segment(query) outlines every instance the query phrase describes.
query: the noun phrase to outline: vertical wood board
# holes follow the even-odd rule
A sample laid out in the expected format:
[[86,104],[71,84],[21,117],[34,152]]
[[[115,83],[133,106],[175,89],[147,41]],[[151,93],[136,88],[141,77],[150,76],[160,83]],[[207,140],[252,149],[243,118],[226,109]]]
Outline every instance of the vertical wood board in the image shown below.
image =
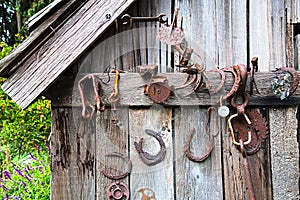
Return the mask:
[[[96,199],[101,200],[106,199],[106,192],[110,184],[116,182],[116,181],[104,176],[101,172],[101,170],[105,170],[114,175],[118,175],[126,171],[128,168],[127,164],[122,158],[107,156],[105,155],[115,152],[120,153],[124,155],[129,157],[128,144],[128,107],[118,107],[117,114],[118,123],[116,124],[112,123],[113,116],[110,110],[106,109],[104,113],[97,114],[96,129],[97,130],[96,137],[96,153],[97,157],[96,162],[96,170],[97,174],[96,185]],[[129,176],[117,181],[119,181],[129,185]]]
[[[151,107],[148,109],[130,109],[129,114],[130,151],[130,155],[133,165],[132,172],[130,178],[130,185],[132,197],[134,199],[143,199],[142,189],[153,191],[156,199],[174,199],[173,158],[172,124],[171,125],[172,114],[172,110],[168,108],[164,108],[160,106],[158,107]],[[139,142],[140,138],[144,138],[143,146],[143,150],[153,155],[157,153],[160,147],[156,139],[146,134],[144,129],[149,129],[154,131],[161,135],[166,146],[166,154],[163,161],[153,166],[149,166],[142,162],[134,146],[134,142]]]
[[299,169],[299,144],[297,141],[297,128],[298,122],[296,117],[297,107],[291,107],[289,108],[275,108],[269,110],[270,120],[270,134],[271,136],[270,140],[271,144],[271,157],[272,172],[273,196],[274,200],[287,199],[299,199],[299,176],[300,178]]
[[52,118],[51,153],[51,199],[65,200],[72,199],[76,200],[87,199],[93,199],[95,195],[95,168],[94,164],[95,158],[95,127],[94,120],[89,121],[81,118],[81,109],[72,108],[53,108],[52,113]]
[[[207,118],[206,113],[206,109],[195,106],[182,106],[175,110],[175,147],[174,152],[176,167],[175,169],[176,173],[176,199],[223,199],[222,166],[221,152],[220,133],[214,140],[214,147],[210,156],[204,162],[194,162],[188,159],[184,152],[184,144],[187,135],[192,128],[195,128],[195,132],[190,143],[190,151],[196,156],[204,155],[207,152],[209,140],[208,134],[205,129]],[[219,131],[216,128],[215,113],[212,113],[210,127],[211,125],[211,131],[214,135]]]

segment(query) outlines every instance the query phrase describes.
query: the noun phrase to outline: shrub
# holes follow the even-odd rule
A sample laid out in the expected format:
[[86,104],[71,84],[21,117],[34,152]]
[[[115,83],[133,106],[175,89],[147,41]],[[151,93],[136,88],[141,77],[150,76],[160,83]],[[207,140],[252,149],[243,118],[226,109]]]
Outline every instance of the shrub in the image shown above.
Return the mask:
[[35,141],[36,150],[32,151],[27,154],[21,156],[17,156],[12,159],[8,168],[2,172],[2,178],[0,178],[0,195],[1,199],[34,199],[45,200],[50,199],[50,167],[49,154],[45,151],[40,151],[40,148]]

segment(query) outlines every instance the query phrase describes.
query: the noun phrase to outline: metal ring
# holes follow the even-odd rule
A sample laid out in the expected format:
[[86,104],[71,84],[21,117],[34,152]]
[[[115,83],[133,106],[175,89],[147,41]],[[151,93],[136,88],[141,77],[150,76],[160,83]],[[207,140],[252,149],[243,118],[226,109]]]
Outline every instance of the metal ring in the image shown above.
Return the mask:
[[217,93],[223,86],[225,82],[225,73],[224,71],[219,69],[218,67],[217,69],[211,70],[209,71],[214,72],[218,72],[221,76],[221,81],[217,88],[215,89],[211,92],[209,93],[212,95]]
[[118,175],[113,175],[108,172],[104,170],[101,170],[101,173],[105,176],[109,178],[114,180],[118,180],[124,178],[128,175],[129,175],[132,169],[132,163],[130,159],[128,157],[121,153],[115,152],[111,152],[113,153],[109,153],[104,156],[113,156],[121,158],[125,161],[126,161],[127,165],[127,171],[124,172]]

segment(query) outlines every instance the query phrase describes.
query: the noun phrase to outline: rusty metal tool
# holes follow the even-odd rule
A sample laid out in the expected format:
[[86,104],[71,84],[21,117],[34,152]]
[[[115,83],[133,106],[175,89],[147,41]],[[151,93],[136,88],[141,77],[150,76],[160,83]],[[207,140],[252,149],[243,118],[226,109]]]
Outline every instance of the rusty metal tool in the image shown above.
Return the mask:
[[163,76],[153,76],[150,83],[144,86],[144,94],[149,96],[149,97],[154,103],[163,104],[169,97],[173,95],[174,88],[169,86],[168,83],[167,77]]
[[252,69],[249,69],[248,67],[248,71],[251,71],[250,82],[250,90],[249,92],[250,96],[253,95],[253,84],[255,88],[257,93],[260,94],[259,89],[258,91],[257,85],[255,81],[255,72],[259,71],[258,70],[258,57],[253,57],[251,61],[252,67]]
[[116,73],[114,84],[113,91],[110,96],[109,99],[111,103],[111,121],[113,124],[117,124],[118,122],[117,111],[116,106],[116,102],[120,99],[119,90],[119,83],[120,75],[119,70],[114,70],[112,71]]
[[106,191],[106,194],[107,200],[112,200],[110,199],[117,200],[129,200],[130,194],[129,188],[125,183],[117,181],[110,184]]
[[102,171],[101,169],[101,173],[105,176],[109,178],[114,180],[118,180],[124,178],[129,175],[132,169],[132,163],[130,159],[128,157],[121,153],[115,152],[111,152],[113,153],[109,153],[104,156],[110,156],[122,158],[127,164],[127,170],[124,172],[118,175],[115,175],[111,174],[107,171],[103,169]]
[[144,163],[149,166],[154,165],[160,162],[165,158],[166,152],[166,147],[164,142],[162,138],[157,132],[147,129],[144,131],[149,135],[155,137],[158,141],[160,145],[160,149],[158,153],[154,155],[152,155],[146,152],[144,152],[143,147],[143,138],[140,138],[139,142],[134,142],[135,147],[139,155],[139,156]]
[[128,14],[123,15],[121,18],[121,21],[122,19],[124,25],[129,24],[130,24],[130,27],[132,27],[132,24],[135,22],[152,22],[167,23],[168,21],[167,17],[165,16],[167,15],[162,13],[157,16],[153,17],[133,17]]
[[[95,109],[101,112],[103,112],[105,108],[105,106],[101,100],[100,95],[101,84],[100,83],[102,80],[96,77],[92,74],[87,74],[89,75],[86,75],[78,81],[78,88],[80,95],[82,103],[82,115],[83,117],[88,119],[92,118],[95,112]],[[90,87],[92,87],[94,95],[94,99],[95,103],[94,104],[89,100],[87,92],[89,91]]]

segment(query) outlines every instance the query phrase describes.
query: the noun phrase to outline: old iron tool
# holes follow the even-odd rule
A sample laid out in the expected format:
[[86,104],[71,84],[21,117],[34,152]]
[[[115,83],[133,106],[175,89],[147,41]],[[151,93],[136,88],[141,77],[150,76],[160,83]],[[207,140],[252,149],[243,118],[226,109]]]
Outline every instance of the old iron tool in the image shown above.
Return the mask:
[[[198,156],[192,154],[190,150],[190,145],[191,139],[195,131],[195,128],[192,129],[187,135],[185,141],[184,147],[185,155],[191,160],[195,162],[202,162],[207,159],[210,155],[213,149],[214,139],[218,134],[219,132],[216,134],[212,134],[210,131],[210,120],[211,110],[213,110],[216,112],[216,109],[213,107],[209,107],[207,111],[207,117],[206,128],[206,132],[209,136],[209,141],[208,148],[205,152],[204,155]],[[219,129],[218,116],[216,113],[216,121],[217,130]]]
[[[269,134],[268,129],[268,125],[267,121],[262,115],[262,114],[257,111],[250,109],[249,109],[245,111],[251,122],[251,124],[248,124],[244,117],[239,116],[233,119],[232,120],[234,136],[234,140],[237,141],[241,140],[246,141],[248,138],[247,134],[250,129],[251,132],[251,140],[249,144],[244,144],[244,150],[246,151],[247,155],[252,155],[259,151],[262,145],[268,137]],[[241,151],[240,144],[236,147]]]
[[111,103],[111,121],[113,124],[117,124],[118,122],[117,111],[116,106],[116,102],[120,99],[119,90],[119,84],[120,74],[119,70],[115,70],[111,71],[116,73],[114,84],[113,91],[110,96],[109,99]]
[[299,79],[297,71],[295,70],[296,69],[283,67],[278,69],[275,71],[280,73],[272,80],[271,84],[273,92],[276,96],[279,96],[281,100],[283,100],[287,98],[293,94],[296,90],[299,84]]
[[255,76],[255,72],[259,71],[258,70],[258,57],[253,57],[251,61],[252,65],[252,69],[249,69],[248,67],[248,71],[251,71],[250,82],[250,93],[249,91],[250,96],[253,95],[253,84],[255,88],[257,93],[260,94],[259,90],[258,92],[257,84],[256,84],[254,76]]
[[106,192],[106,194],[107,200],[129,200],[130,194],[129,188],[128,187],[125,183],[116,181],[110,184]]
[[154,78],[153,76],[151,82],[147,85],[144,86],[144,94],[149,96],[149,97],[154,103],[163,104],[172,94],[173,96],[173,91],[174,89],[168,85],[168,82],[167,77],[163,76],[155,76]]
[[112,156],[122,158],[127,164],[127,170],[124,172],[118,175],[114,175],[109,173],[109,172],[105,170],[101,170],[101,173],[105,176],[109,178],[114,180],[118,180],[124,178],[128,175],[129,175],[132,169],[132,163],[130,159],[126,156],[123,154],[116,152],[111,152],[113,153],[109,153],[104,156]]
[[[100,81],[102,81],[103,80],[99,79],[92,74],[88,74],[78,81],[78,88],[79,90],[82,103],[82,115],[83,117],[88,119],[92,118],[95,112],[95,109],[101,112],[103,112],[105,108],[105,106],[101,100],[100,95],[101,86]],[[91,87],[93,88],[94,96],[95,103],[93,104],[88,98],[86,92],[88,91],[89,87]],[[90,85],[86,84],[91,81]]]
[[160,150],[159,151],[156,155],[152,155],[148,153],[143,151],[143,138],[140,139],[138,143],[136,142],[134,142],[135,147],[139,155],[139,156],[144,163],[151,166],[152,165],[154,165],[160,162],[165,158],[166,152],[166,147],[164,142],[162,138],[159,134],[154,131],[147,129],[144,131],[149,135],[155,137],[158,141],[160,146]]
[[180,9],[176,8],[173,15],[173,20],[171,25],[169,26],[165,25],[159,28],[159,31],[157,36],[160,41],[169,45],[176,45],[182,43],[184,39],[184,33],[182,27],[181,28],[177,27],[177,21],[179,10]]
[[123,15],[121,18],[121,21],[122,19],[124,25],[129,24],[130,24],[130,27],[132,27],[132,24],[135,22],[152,22],[167,23],[168,21],[167,17],[165,16],[167,15],[162,13],[157,16],[153,17],[133,17],[128,14]]
[[239,140],[240,147],[242,154],[243,160],[243,164],[245,175],[246,183],[248,190],[249,199],[251,200],[255,200],[256,199],[253,187],[253,181],[252,183],[251,173],[247,157],[247,154],[244,148],[244,143],[242,139]]

